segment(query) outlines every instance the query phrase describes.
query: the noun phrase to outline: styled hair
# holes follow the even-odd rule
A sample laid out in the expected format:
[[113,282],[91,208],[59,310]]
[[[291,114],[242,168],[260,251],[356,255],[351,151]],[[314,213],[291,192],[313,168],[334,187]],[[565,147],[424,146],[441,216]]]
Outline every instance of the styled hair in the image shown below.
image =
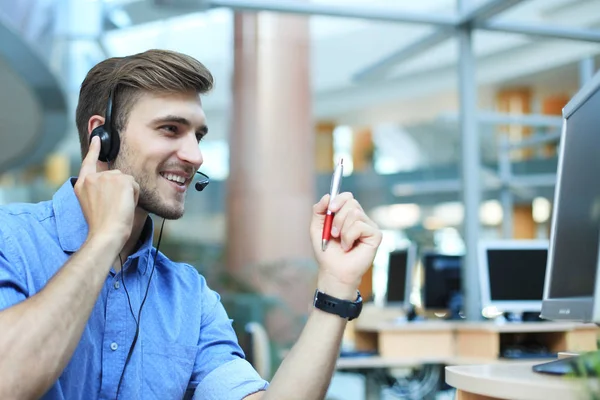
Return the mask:
[[112,127],[119,132],[126,127],[129,115],[137,99],[144,93],[183,93],[194,91],[200,95],[209,92],[213,86],[213,77],[210,71],[201,63],[192,57],[184,54],[173,51],[153,49],[140,53],[124,57],[115,57],[104,60],[93,67],[88,73],[81,86],[76,113],[76,124],[79,134],[82,158],[86,156],[89,149],[89,142],[88,121],[94,115],[105,116],[109,97],[113,95],[112,116]]

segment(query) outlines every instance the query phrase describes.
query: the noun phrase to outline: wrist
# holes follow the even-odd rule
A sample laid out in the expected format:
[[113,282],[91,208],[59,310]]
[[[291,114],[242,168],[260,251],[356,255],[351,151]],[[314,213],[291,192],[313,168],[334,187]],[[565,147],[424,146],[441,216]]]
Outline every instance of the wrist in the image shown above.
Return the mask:
[[93,248],[101,249],[107,253],[114,253],[116,257],[124,245],[127,240],[118,235],[105,234],[99,233],[88,235],[85,243]]
[[322,292],[342,300],[356,301],[357,292],[360,281],[356,282],[344,282],[328,275],[320,274],[317,281],[317,289]]
[[313,304],[316,309],[323,311],[327,313],[336,315],[346,320],[350,321],[358,317],[361,312],[363,303],[362,298],[357,290],[356,297],[354,300],[345,300],[337,298],[320,291],[317,288],[315,295]]

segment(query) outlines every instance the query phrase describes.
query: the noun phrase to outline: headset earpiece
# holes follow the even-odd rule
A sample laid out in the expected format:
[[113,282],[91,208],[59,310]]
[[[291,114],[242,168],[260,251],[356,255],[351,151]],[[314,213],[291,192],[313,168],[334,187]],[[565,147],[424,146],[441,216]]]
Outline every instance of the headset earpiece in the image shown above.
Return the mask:
[[98,159],[103,162],[109,161],[109,156],[111,152],[111,140],[110,136],[106,130],[104,129],[104,125],[101,125],[95,128],[94,128],[90,136],[90,144],[93,137],[98,136],[100,139],[101,147]]

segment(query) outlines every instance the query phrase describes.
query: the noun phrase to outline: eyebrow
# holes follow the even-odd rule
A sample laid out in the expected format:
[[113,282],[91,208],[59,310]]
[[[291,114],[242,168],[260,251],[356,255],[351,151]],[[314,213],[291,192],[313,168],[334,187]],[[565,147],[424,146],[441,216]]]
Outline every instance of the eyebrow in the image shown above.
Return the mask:
[[[151,125],[158,125],[166,123],[176,123],[187,126],[192,126],[192,123],[186,118],[174,115],[169,115],[157,118],[151,121]],[[197,132],[202,134],[204,137],[208,132],[208,128],[206,124],[202,124],[197,131]]]

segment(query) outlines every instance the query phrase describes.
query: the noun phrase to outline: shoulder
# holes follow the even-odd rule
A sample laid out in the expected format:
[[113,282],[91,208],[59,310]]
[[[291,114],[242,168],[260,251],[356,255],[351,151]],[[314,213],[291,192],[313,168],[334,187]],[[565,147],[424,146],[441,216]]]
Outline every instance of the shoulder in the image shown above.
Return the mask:
[[13,237],[23,235],[32,235],[48,221],[54,219],[54,213],[51,200],[38,203],[16,203],[0,206],[0,237]]

